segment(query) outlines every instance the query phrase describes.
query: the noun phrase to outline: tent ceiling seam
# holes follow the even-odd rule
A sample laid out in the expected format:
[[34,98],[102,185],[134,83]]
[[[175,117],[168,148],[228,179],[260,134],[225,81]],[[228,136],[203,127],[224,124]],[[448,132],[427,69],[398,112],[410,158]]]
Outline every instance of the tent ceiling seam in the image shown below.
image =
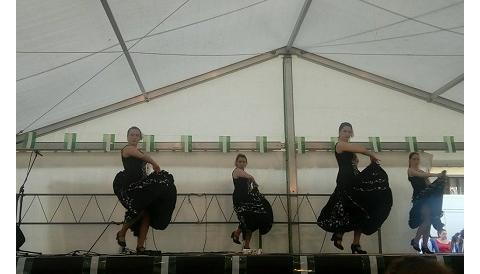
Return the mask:
[[[399,21],[382,26],[367,30],[348,35],[333,39],[318,43],[314,44],[315,45],[321,45],[330,43],[342,40],[359,36],[368,33],[374,32],[400,24],[409,21],[409,19],[404,19]],[[440,8],[423,13],[412,17],[413,18],[418,18],[445,10],[463,3],[463,1],[460,1]],[[301,48],[305,48],[307,46],[301,46]]]
[[461,74],[441,87],[431,94],[429,100],[432,101],[434,100],[442,94],[454,87],[460,83],[464,81],[464,73]]
[[144,97],[144,99],[148,101],[148,97],[145,90],[143,83],[141,80],[135,65],[127,48],[125,42],[123,38],[120,30],[117,24],[113,14],[107,1],[108,0],[101,0],[102,5],[108,18],[110,23],[117,38],[125,56],[130,67],[141,92]]
[[302,24],[305,18],[311,3],[311,0],[305,0],[300,13],[297,19],[294,27],[291,34],[288,42],[287,43],[286,49],[288,52],[292,46],[300,30]]
[[392,14],[402,17],[411,21],[413,21],[422,24],[438,29],[449,32],[454,34],[463,36],[465,34],[457,32],[432,24],[416,19],[415,18],[406,16],[402,14],[380,6],[369,2],[365,0],[356,0],[363,3],[377,8],[385,11]]

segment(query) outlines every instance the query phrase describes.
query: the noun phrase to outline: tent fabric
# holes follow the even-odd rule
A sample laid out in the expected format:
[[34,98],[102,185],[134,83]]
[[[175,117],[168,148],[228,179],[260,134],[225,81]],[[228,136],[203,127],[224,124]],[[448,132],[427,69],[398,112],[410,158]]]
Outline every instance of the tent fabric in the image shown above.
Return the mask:
[[[101,2],[97,0],[73,1],[49,0],[44,1],[18,0],[17,5],[17,132],[33,130],[142,94],[124,54]],[[135,1],[107,0],[146,91],[157,89],[287,45],[304,3],[304,0],[162,0],[141,0]],[[313,0],[292,46],[384,77],[432,93],[463,73],[463,1],[439,0],[418,1],[408,0]],[[463,82],[439,96],[463,104]]]

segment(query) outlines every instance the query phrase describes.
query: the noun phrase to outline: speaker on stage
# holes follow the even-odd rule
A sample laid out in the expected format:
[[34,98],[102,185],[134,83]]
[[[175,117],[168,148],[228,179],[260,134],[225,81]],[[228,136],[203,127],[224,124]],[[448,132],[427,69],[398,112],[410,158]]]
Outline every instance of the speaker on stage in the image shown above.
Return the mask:
[[16,249],[18,250],[25,242],[25,237],[23,233],[18,225],[16,225]]

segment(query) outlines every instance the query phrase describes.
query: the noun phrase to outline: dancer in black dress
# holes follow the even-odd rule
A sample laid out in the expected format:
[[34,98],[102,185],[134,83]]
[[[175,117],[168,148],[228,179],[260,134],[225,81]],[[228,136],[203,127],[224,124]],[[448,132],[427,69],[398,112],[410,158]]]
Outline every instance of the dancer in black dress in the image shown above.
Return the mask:
[[[413,229],[418,228],[415,238],[411,240],[410,245],[416,250],[428,254],[432,253],[428,248],[427,244],[430,236],[430,229],[432,224],[437,231],[443,229],[444,225],[441,220],[443,213],[442,209],[444,188],[447,180],[446,171],[439,173],[428,173],[419,169],[420,161],[420,157],[418,153],[412,152],[409,157],[408,179],[411,183],[413,189],[412,202],[412,207],[409,214],[409,226]],[[432,183],[428,182],[428,177],[439,177]],[[422,239],[422,247],[419,247],[419,240]]]
[[237,229],[231,233],[231,238],[235,243],[240,244],[239,238],[241,233],[243,235],[244,243],[243,249],[250,249],[249,243],[253,232],[258,229],[261,235],[263,235],[269,232],[272,226],[273,220],[273,212],[270,204],[258,190],[258,185],[253,176],[244,171],[247,164],[247,160],[246,156],[242,154],[238,154],[235,161],[236,168],[233,170],[232,175],[234,185],[233,200],[234,208],[240,223]]
[[[125,214],[125,220],[122,228],[116,235],[117,242],[121,247],[126,247],[125,237],[126,233],[129,228],[133,231],[134,235],[138,237],[136,250],[140,253],[145,251],[144,245],[149,226],[155,229],[163,230],[169,225],[176,202],[176,189],[173,176],[164,170],[161,170],[159,165],[149,156],[145,154],[137,148],[138,143],[142,138],[142,134],[139,128],[135,127],[131,127],[127,133],[128,145],[122,149],[121,154],[124,170],[118,173],[115,178],[113,184],[113,188],[116,195],[122,204],[128,210]],[[155,171],[148,175],[146,174],[146,163],[150,163]]]
[[[354,238],[351,248],[352,253],[366,254],[367,252],[361,249],[360,242],[361,234],[369,235],[377,231],[389,215],[392,204],[392,194],[388,182],[388,176],[384,170],[378,164],[379,161],[374,154],[363,147],[349,143],[350,138],[353,136],[353,129],[350,123],[342,123],[339,128],[339,140],[335,147],[335,154],[339,167],[337,178],[337,185],[329,200],[321,212],[317,220],[317,224],[323,229],[329,232],[333,232],[331,240],[337,248],[343,250],[342,241],[344,232],[354,231]],[[369,156],[371,161],[370,165],[360,172],[357,167],[358,161],[355,153],[360,153]]]

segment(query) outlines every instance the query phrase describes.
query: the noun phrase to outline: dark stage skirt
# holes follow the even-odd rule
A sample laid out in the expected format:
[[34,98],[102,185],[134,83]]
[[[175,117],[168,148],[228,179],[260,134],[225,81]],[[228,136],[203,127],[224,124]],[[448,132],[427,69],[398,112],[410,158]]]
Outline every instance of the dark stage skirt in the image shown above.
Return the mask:
[[414,229],[420,226],[423,221],[421,212],[423,207],[428,207],[430,210],[430,221],[433,226],[437,231],[443,228],[444,224],[441,222],[441,218],[443,215],[442,207],[443,203],[443,197],[444,189],[446,182],[446,177],[442,177],[437,179],[431,184],[421,191],[412,200],[412,207],[409,213],[409,224],[410,228]]
[[273,222],[273,212],[270,204],[263,195],[259,192],[257,186],[248,191],[234,191],[233,198],[234,209],[239,220],[242,231],[248,230],[253,232],[258,229],[261,235],[268,233],[271,230]]
[[351,181],[347,182],[339,182],[333,193],[317,219],[317,224],[326,231],[331,232],[347,232],[360,229],[363,234],[369,235],[375,233],[381,226],[387,218],[390,212],[393,202],[391,190],[389,186],[387,173],[376,163],[371,163],[368,167],[352,177]]
[[150,219],[150,226],[155,229],[163,230],[169,225],[176,203],[176,196],[177,192],[173,176],[163,169],[160,173],[153,173],[142,179],[132,182],[129,181],[124,171],[119,172],[114,179],[113,186],[114,192],[123,206],[127,209],[125,216],[125,222],[131,224],[131,229],[136,237],[138,234],[142,211],[148,212]]

